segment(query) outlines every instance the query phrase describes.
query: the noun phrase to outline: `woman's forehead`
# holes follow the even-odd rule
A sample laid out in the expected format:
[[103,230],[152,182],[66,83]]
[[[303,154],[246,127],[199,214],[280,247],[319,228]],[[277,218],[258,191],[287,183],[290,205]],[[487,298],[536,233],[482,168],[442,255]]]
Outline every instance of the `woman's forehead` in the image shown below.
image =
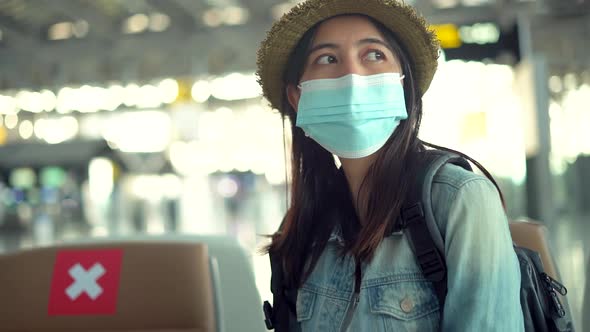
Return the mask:
[[367,17],[360,15],[343,15],[328,19],[320,24],[315,34],[313,44],[321,42],[332,42],[336,43],[340,41],[346,41],[352,39],[360,39],[368,37],[379,38],[384,39],[381,33],[377,28]]

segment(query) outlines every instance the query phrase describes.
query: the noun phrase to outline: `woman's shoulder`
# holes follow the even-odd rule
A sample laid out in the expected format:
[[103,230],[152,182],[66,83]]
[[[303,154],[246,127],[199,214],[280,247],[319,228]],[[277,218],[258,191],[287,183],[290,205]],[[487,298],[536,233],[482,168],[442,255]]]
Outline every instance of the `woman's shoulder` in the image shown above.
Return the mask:
[[436,174],[433,180],[431,195],[433,213],[438,223],[443,223],[447,220],[453,207],[458,205],[467,206],[476,209],[481,206],[483,202],[496,210],[495,205],[501,206],[498,191],[492,182],[484,176],[467,170],[457,165],[447,164]]
[[447,186],[458,190],[465,186],[469,183],[474,182],[477,184],[485,186],[493,185],[491,181],[486,177],[471,171],[467,170],[460,166],[452,164],[445,164],[434,177],[433,182],[433,187],[438,186]]
[[445,164],[434,177],[432,185],[431,199],[435,209],[439,206],[449,206],[458,199],[470,201],[489,200],[490,202],[500,197],[494,184],[487,177],[465,169],[463,167],[451,164]]

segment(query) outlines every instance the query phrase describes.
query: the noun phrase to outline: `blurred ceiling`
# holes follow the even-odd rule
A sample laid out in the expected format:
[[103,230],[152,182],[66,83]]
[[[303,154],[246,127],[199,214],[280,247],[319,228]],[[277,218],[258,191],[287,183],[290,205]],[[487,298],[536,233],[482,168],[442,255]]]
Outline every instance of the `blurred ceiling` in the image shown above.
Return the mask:
[[[274,20],[298,1],[260,0],[0,0],[0,89],[54,87],[95,82],[145,80],[171,76],[177,77],[254,70],[256,49]],[[538,4],[533,0],[407,0],[422,12],[431,23],[453,23],[460,24],[490,21],[505,25],[512,23],[517,15]],[[566,2],[585,4],[587,0],[544,0],[562,4]]]

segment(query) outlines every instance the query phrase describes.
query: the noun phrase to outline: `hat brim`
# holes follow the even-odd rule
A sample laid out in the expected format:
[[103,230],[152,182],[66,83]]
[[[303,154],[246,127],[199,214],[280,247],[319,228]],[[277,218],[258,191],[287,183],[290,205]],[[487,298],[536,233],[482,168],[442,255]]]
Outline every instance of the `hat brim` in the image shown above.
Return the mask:
[[309,0],[296,6],[279,20],[275,22],[258,50],[257,71],[258,79],[263,90],[263,94],[269,101],[272,107],[281,110],[284,87],[283,76],[287,62],[293,50],[307,31],[318,23],[334,16],[349,14],[359,14],[369,16],[380,22],[394,33],[400,42],[407,51],[414,65],[414,73],[421,96],[427,91],[436,70],[439,51],[439,43],[433,31],[429,30],[425,20],[410,6],[395,0]]

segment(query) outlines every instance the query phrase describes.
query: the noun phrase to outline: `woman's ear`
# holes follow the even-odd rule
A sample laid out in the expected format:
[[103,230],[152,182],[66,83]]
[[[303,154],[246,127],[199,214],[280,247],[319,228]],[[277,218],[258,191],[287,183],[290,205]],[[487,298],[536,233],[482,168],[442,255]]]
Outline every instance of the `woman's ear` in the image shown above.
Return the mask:
[[289,84],[286,89],[287,89],[287,97],[290,104],[294,111],[297,112],[298,110],[298,105],[301,94],[301,90],[296,86],[292,84]]

